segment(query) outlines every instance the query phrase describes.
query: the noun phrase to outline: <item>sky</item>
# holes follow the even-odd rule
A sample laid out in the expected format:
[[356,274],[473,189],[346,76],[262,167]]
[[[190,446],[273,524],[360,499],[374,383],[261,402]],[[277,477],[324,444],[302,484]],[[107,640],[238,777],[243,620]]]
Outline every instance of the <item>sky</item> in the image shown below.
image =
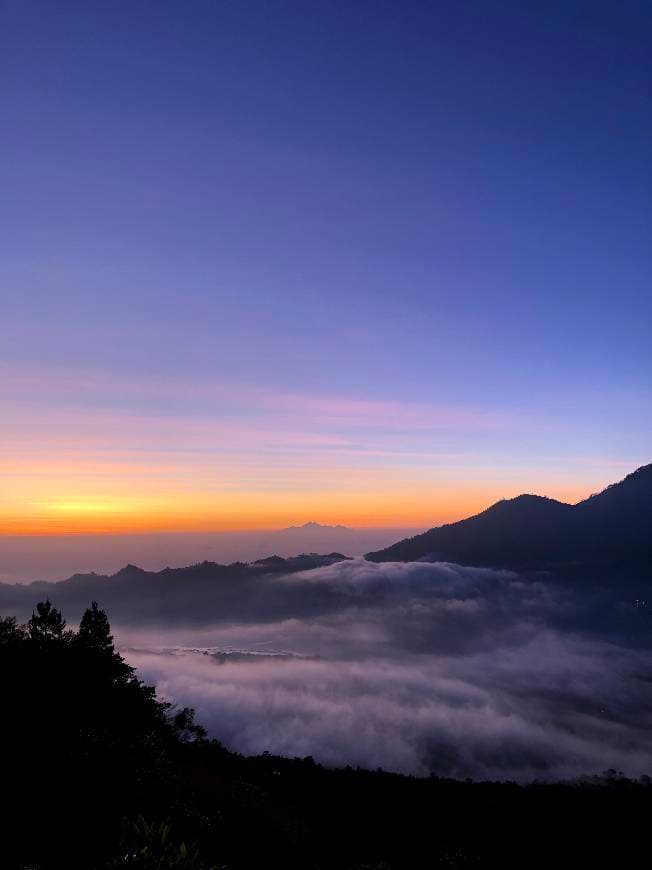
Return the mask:
[[358,526],[428,526],[457,519],[525,490],[575,502],[652,459],[651,163],[652,12],[647,2],[265,2],[51,2],[0,0],[0,534],[10,536],[269,529],[312,520]]

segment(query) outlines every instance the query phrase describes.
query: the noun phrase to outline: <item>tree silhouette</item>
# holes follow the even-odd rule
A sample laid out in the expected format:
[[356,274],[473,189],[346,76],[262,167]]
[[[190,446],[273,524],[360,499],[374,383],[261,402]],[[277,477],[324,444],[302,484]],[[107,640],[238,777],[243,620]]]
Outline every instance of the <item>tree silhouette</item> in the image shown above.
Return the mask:
[[66,622],[59,611],[53,607],[49,599],[44,602],[39,602],[36,606],[36,612],[33,612],[31,617],[27,625],[27,630],[31,640],[41,644],[64,639],[65,635]]
[[[10,861],[0,860],[2,866],[29,863],[39,867],[97,867],[97,859],[111,857],[122,816],[133,817],[144,810],[153,818],[165,818],[174,800],[174,759],[177,746],[186,745],[201,735],[190,710],[175,711],[171,705],[157,700],[154,688],[144,685],[114,647],[108,617],[95,601],[84,613],[77,632],[68,630],[61,612],[48,600],[37,604],[27,625],[19,628],[13,618],[0,618],[0,697],[4,706],[0,721],[0,767],[4,782],[14,782],[11,804],[3,819]],[[53,788],[37,788],[45,770],[51,771],[60,768],[66,771]],[[74,859],[69,853],[74,842]]]
[[106,652],[114,653],[113,640],[113,636],[111,635],[110,624],[106,613],[98,607],[97,601],[93,601],[90,608],[85,611],[80,622],[78,634],[79,643],[87,647]]
[[15,644],[19,642],[24,638],[25,632],[23,626],[17,626],[15,617],[0,617],[0,645],[4,645]]

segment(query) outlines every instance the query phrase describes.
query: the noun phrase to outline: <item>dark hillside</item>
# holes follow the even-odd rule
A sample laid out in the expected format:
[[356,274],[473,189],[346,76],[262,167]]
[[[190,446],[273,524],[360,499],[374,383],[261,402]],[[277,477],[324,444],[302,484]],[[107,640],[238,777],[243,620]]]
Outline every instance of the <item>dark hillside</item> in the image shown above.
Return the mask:
[[610,576],[649,580],[652,561],[652,465],[647,465],[630,474],[622,481],[574,506],[539,496],[523,495],[497,503],[476,516],[430,530],[418,536],[401,541],[383,550],[366,554],[370,561],[413,561],[421,559],[446,561],[469,565],[510,568],[521,570],[545,570],[568,576],[594,575],[599,579]]

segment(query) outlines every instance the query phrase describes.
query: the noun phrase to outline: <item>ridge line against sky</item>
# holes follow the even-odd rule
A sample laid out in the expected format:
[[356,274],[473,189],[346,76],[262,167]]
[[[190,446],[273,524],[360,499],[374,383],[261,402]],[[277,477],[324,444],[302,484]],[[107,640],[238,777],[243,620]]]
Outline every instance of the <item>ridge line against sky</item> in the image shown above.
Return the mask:
[[523,3],[320,2],[145,2],[133,5],[35,1],[0,4],[0,98],[4,119],[0,190],[0,535],[279,528],[317,517],[322,523],[423,528],[468,516],[497,500],[527,491],[575,502],[648,461],[652,435],[651,150],[652,16],[646,3],[568,3],[558,9]]

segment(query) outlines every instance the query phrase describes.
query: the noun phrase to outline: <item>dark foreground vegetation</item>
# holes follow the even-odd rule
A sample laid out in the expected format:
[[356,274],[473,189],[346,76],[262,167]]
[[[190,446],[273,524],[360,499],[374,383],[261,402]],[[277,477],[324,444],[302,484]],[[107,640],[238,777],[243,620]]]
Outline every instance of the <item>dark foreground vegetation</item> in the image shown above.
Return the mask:
[[78,632],[68,631],[59,612],[47,602],[40,604],[27,626],[17,626],[14,619],[0,619],[1,734],[3,796],[1,866],[28,868],[238,868],[359,868],[463,868],[636,867],[649,858],[649,825],[652,807],[652,782],[633,782],[614,771],[578,782],[558,784],[473,783],[433,778],[418,779],[376,771],[323,769],[311,759],[286,759],[265,755],[250,759],[231,753],[215,741],[208,740],[188,709],[179,710],[157,700],[154,689],[142,684],[114,648],[106,615],[95,604],[84,614]]

